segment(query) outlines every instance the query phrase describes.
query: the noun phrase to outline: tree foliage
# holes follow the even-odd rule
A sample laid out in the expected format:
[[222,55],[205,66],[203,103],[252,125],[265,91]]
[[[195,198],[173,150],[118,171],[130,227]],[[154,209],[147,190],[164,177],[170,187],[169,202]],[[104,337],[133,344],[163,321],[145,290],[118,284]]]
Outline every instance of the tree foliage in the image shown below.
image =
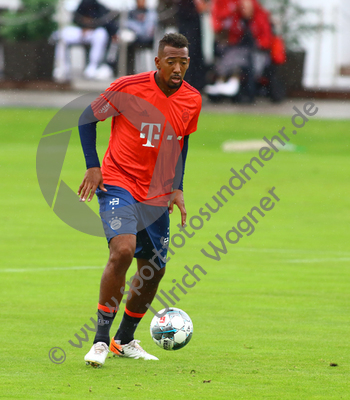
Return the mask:
[[295,0],[263,0],[262,3],[271,13],[275,26],[276,32],[282,36],[288,49],[302,48],[302,40],[316,33],[328,30],[334,30],[333,26],[319,22],[311,22],[313,18],[317,21],[319,18],[320,9],[310,8],[305,7],[295,2]]
[[30,41],[43,39],[47,40],[50,36],[57,28],[57,24],[53,18],[55,11],[57,0],[22,0],[22,7],[16,11],[9,11],[2,14],[0,20],[0,36],[8,40],[15,41]]

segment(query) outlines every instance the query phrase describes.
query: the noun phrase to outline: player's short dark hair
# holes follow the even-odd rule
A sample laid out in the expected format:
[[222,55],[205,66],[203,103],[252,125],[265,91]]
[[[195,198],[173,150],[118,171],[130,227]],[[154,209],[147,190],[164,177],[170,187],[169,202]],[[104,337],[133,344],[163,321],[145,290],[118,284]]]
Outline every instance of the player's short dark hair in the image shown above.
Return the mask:
[[189,48],[189,43],[187,39],[184,35],[177,33],[167,33],[169,34],[165,34],[163,38],[159,41],[158,53],[163,51],[165,47],[166,46],[170,46],[176,48]]

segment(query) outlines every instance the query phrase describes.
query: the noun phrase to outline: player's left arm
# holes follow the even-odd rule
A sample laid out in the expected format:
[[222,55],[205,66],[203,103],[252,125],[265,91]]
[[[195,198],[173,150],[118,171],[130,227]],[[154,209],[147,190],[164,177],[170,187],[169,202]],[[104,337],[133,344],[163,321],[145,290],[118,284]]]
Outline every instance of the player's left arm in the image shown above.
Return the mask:
[[187,212],[186,211],[183,193],[183,181],[185,169],[185,165],[188,151],[188,147],[189,135],[197,130],[197,126],[199,115],[201,110],[202,102],[200,95],[197,98],[197,109],[194,116],[188,125],[186,133],[184,139],[184,144],[182,149],[181,156],[176,167],[173,189],[170,200],[169,208],[169,214],[173,213],[173,207],[175,203],[177,205],[181,213],[181,223],[183,227],[186,223]]
[[170,198],[169,211],[170,215],[173,211],[174,204],[176,204],[179,209],[181,213],[181,223],[183,227],[185,225],[186,221],[187,214],[184,201],[183,190],[183,181],[185,169],[185,165],[187,156],[189,136],[184,136],[184,143],[179,160],[176,167],[176,171],[174,180],[173,191]]
[[181,213],[181,224],[183,227],[186,223],[186,220],[187,214],[185,206],[183,193],[182,190],[177,189],[172,192],[170,198],[169,213],[170,215],[173,211],[173,207],[175,203],[179,209]]

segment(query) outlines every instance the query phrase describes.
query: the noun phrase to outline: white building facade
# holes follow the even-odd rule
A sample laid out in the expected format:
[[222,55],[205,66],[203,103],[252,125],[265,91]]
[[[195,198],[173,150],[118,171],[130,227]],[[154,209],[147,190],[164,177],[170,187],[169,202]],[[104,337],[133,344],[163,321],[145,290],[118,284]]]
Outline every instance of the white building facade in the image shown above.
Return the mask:
[[318,32],[308,38],[304,38],[303,45],[306,51],[306,59],[303,83],[306,88],[331,89],[335,89],[350,90],[350,0],[294,0],[303,6],[317,9],[320,11],[311,17],[313,22],[318,22],[335,26],[333,31]]

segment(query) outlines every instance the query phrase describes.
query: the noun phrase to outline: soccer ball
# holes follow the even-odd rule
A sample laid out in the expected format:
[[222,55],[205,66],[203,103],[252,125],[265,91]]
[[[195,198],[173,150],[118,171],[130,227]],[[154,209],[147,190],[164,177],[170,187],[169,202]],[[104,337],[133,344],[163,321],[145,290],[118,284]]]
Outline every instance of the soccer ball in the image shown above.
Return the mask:
[[165,308],[157,313],[163,316],[159,317],[155,315],[151,322],[150,329],[151,337],[158,346],[166,350],[177,350],[182,348],[187,345],[191,338],[193,333],[193,325],[191,319],[183,310],[172,307],[163,315]]

